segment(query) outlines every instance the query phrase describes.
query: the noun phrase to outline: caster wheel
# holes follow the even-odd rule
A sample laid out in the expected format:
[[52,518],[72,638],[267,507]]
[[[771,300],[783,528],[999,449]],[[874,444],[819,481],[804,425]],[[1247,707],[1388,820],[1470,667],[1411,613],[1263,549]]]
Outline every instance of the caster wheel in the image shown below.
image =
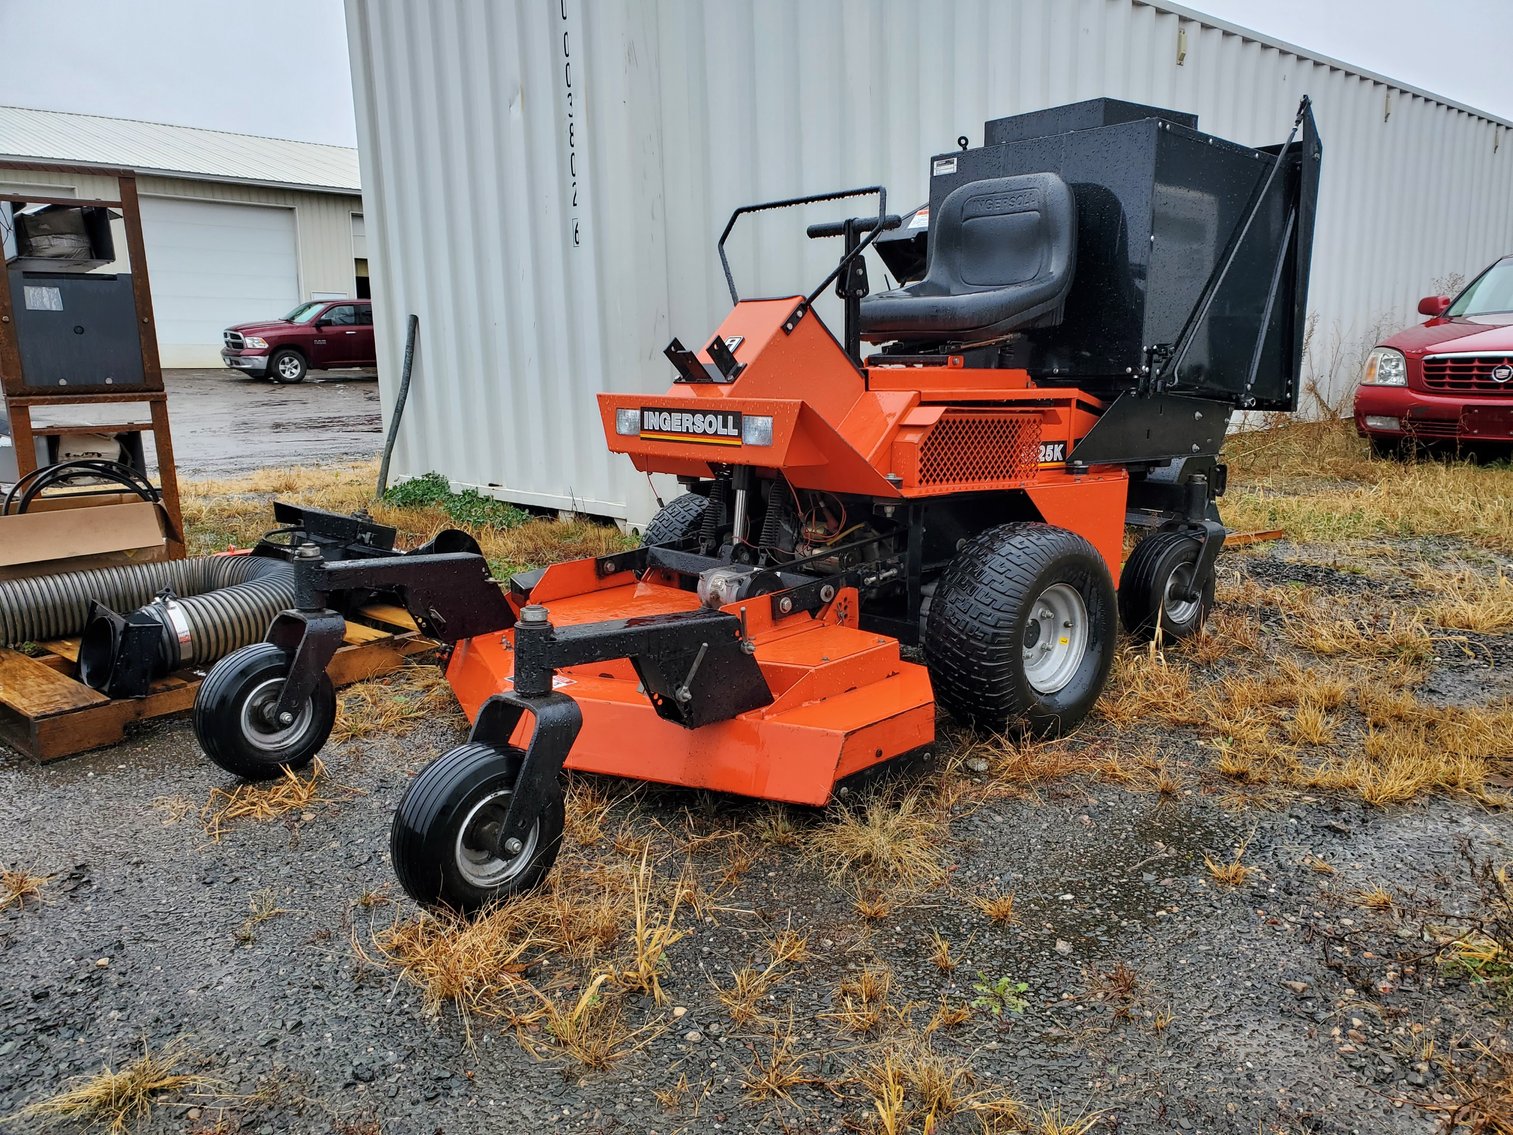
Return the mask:
[[336,716],[335,692],[328,676],[323,673],[311,695],[288,722],[277,722],[273,716],[292,658],[280,648],[267,642],[241,647],[215,664],[199,688],[193,710],[193,727],[201,748],[213,762],[230,773],[252,780],[267,780],[308,765],[326,742]]
[[523,753],[515,748],[468,743],[452,749],[424,768],[409,786],[399,804],[391,829],[391,858],[396,875],[406,892],[421,905],[448,907],[469,914],[489,904],[533,889],[546,877],[559,851],[564,823],[564,800],[560,777],[548,786],[547,799],[517,854],[504,857],[490,846],[490,831],[504,820],[523,760]]
[[1163,638],[1175,640],[1191,636],[1200,631],[1214,603],[1215,583],[1212,568],[1199,588],[1197,598],[1186,599],[1201,546],[1197,538],[1184,532],[1159,532],[1146,537],[1136,545],[1122,571],[1119,592],[1120,615],[1127,633],[1145,642],[1155,637],[1158,627]]

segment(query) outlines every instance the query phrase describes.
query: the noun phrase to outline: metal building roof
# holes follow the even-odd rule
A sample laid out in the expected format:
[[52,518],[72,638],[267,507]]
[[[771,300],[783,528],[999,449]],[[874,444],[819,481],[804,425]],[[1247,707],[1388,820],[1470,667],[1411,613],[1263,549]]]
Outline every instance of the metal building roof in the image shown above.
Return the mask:
[[86,114],[0,106],[0,156],[75,164],[125,167],[141,172],[208,180],[356,193],[360,191],[357,149],[353,148]]

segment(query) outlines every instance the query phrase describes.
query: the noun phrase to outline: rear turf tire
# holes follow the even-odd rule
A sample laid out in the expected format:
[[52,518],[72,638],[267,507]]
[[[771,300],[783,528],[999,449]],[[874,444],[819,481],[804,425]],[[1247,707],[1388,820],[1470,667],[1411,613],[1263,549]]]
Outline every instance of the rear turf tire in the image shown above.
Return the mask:
[[1121,619],[1127,632],[1134,638],[1144,641],[1152,640],[1159,629],[1163,639],[1180,639],[1198,634],[1212,609],[1215,591],[1214,571],[1211,567],[1201,585],[1197,599],[1185,601],[1179,597],[1191,586],[1191,577],[1201,550],[1201,541],[1188,532],[1157,532],[1142,539],[1133,550],[1121,573],[1118,602]]
[[1101,694],[1111,669],[1117,633],[1116,599],[1107,564],[1087,540],[1067,530],[1040,523],[1014,523],[984,531],[967,544],[945,570],[933,595],[925,630],[924,651],[937,701],[958,719],[981,730],[1049,736],[1067,732],[1081,722]]
[[336,716],[335,694],[329,675],[321,673],[315,688],[287,726],[271,720],[271,710],[277,702],[291,664],[291,656],[278,646],[264,642],[241,647],[213,665],[197,691],[191,723],[200,745],[210,760],[226,771],[249,780],[267,780],[308,765],[326,742]]
[[482,846],[481,826],[502,820],[524,760],[520,749],[469,742],[450,750],[419,772],[400,801],[391,829],[391,857],[396,876],[406,892],[421,905],[447,907],[470,914],[492,903],[530,890],[543,882],[560,850],[565,812],[561,778],[554,779],[521,853],[511,858],[501,858]]
[[664,506],[654,517],[643,532],[642,544],[647,547],[666,544],[680,545],[699,536],[708,502],[707,498],[694,493],[685,493]]

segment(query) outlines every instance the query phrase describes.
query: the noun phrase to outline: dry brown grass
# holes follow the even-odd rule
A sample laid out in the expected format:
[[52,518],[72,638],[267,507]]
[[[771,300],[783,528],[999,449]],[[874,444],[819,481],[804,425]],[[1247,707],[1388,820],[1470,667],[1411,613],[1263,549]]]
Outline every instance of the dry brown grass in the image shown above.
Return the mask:
[[576,995],[560,998],[538,993],[542,1010],[539,1018],[544,1027],[544,1038],[522,1034],[523,1043],[533,1050],[562,1056],[592,1070],[604,1070],[649,1042],[658,1029],[649,1025],[633,1028],[625,1020],[623,994],[611,984],[612,974],[600,971]]
[[1284,529],[1293,540],[1332,543],[1388,537],[1453,536],[1494,550],[1513,551],[1513,469],[1434,460],[1399,462],[1371,460],[1365,443],[1355,436],[1349,420],[1302,423],[1236,435],[1227,446],[1232,488],[1225,498],[1227,523],[1240,530]]
[[189,1056],[182,1042],[154,1052],[144,1043],[142,1055],[117,1071],[107,1065],[91,1076],[75,1079],[59,1093],[28,1105],[8,1118],[13,1121],[36,1121],[44,1124],[65,1123],[90,1131],[122,1135],[147,1118],[163,1097],[212,1087],[207,1078],[181,1070]]
[[1424,616],[1442,628],[1485,634],[1498,634],[1513,630],[1513,580],[1499,567],[1493,576],[1466,571],[1450,573],[1429,572],[1421,574],[1419,582],[1435,591],[1438,597],[1423,608]]
[[[662,985],[672,967],[668,953],[687,933],[679,924],[689,892],[686,877],[661,875],[645,850],[639,862],[587,859],[578,848],[563,855],[545,886],[482,912],[471,920],[432,912],[398,920],[372,933],[367,943],[354,936],[353,950],[365,964],[390,970],[419,993],[423,1010],[431,1016],[454,1010],[471,1041],[475,1020],[498,1020],[513,1028],[522,1045],[538,1055],[555,1055],[595,1069],[641,1047],[657,1028],[627,1020],[633,997],[640,995],[657,1004],[667,1000]],[[783,940],[789,957],[800,942]]]
[[819,1082],[818,1078],[809,1074],[804,1065],[804,1058],[797,1053],[797,1040],[791,1019],[784,1025],[775,1026],[770,1044],[760,1048],[753,1046],[753,1060],[741,1076],[741,1084],[748,1098],[755,1100],[780,1099],[789,1103],[795,1103],[791,1094],[794,1089],[805,1084]]
[[1243,858],[1248,848],[1248,840],[1237,846],[1233,859],[1228,862],[1220,862],[1205,854],[1203,858],[1204,864],[1212,878],[1222,886],[1238,888],[1247,882],[1255,869],[1243,863]]
[[743,1025],[768,1019],[759,1006],[767,999],[784,975],[784,967],[809,960],[808,938],[786,927],[765,941],[771,959],[764,969],[747,966],[735,971],[728,986],[716,986],[716,994],[734,1024]]
[[716,988],[716,995],[734,1024],[745,1025],[764,1018],[758,1005],[766,997],[774,982],[774,976],[771,969],[759,970],[748,966],[733,972],[730,985]]
[[424,913],[375,932],[372,941],[378,957],[369,954],[360,941],[354,939],[354,949],[365,962],[395,969],[402,980],[418,989],[427,1014],[438,1015],[446,1005],[452,1005],[469,1034],[474,1016],[502,1016],[528,986],[523,976],[529,968],[531,951],[540,944],[522,910],[513,904],[486,911],[471,921],[454,915]]
[[0,870],[0,912],[13,907],[22,908],[30,901],[40,901],[49,876],[35,875],[19,868],[9,869]]
[[932,945],[931,962],[940,970],[947,973],[954,971],[959,966],[959,960],[952,954],[951,943],[936,930],[931,930],[931,937]]
[[811,855],[838,879],[852,878],[878,892],[914,892],[939,882],[946,876],[941,854],[949,832],[940,811],[916,791],[895,799],[877,795],[860,808],[836,808],[827,821],[811,833]]
[[1396,910],[1396,902],[1390,891],[1380,885],[1376,885],[1353,893],[1349,897],[1350,901],[1363,908],[1383,913],[1390,913]]
[[253,893],[249,898],[249,914],[235,933],[235,938],[239,944],[248,945],[255,941],[257,928],[264,923],[289,911],[278,906],[277,897],[272,888],[266,888]]
[[1009,926],[1019,923],[1019,918],[1015,908],[1015,894],[1012,890],[989,895],[975,896],[971,899],[972,905],[993,922],[1001,926]]
[[1284,625],[1285,636],[1294,646],[1323,657],[1342,656],[1356,659],[1369,658],[1393,658],[1406,662],[1423,663],[1433,656],[1433,641],[1421,620],[1416,617],[1393,612],[1387,618],[1368,623],[1352,618],[1340,618],[1322,609],[1311,609],[1288,619]]
[[986,1134],[1024,1131],[1024,1108],[1015,1098],[1001,1091],[976,1089],[974,1074],[965,1058],[935,1050],[930,1035],[910,1033],[865,1056],[854,1069],[854,1078],[870,1099],[878,1129],[886,1135],[896,1135],[911,1130],[934,1131],[956,1116],[967,1116]]
[[[292,770],[284,770],[278,779],[265,783],[246,783],[230,789],[214,788],[199,815],[206,833],[213,841],[221,839],[228,824],[243,820],[266,822],[293,814],[304,817],[313,809],[335,803],[339,797],[324,795],[326,768],[318,757],[312,762],[308,775],[302,775]],[[337,786],[342,794],[349,795],[358,791],[345,786]]]
[[896,1019],[899,1012],[889,1004],[894,979],[892,971],[883,965],[867,965],[853,976],[842,981],[838,987],[832,1010],[823,1016],[844,1031],[859,1034],[867,1033],[877,1028],[885,1018]]
[[337,713],[329,741],[336,743],[375,735],[389,737],[405,735],[421,722],[450,714],[461,722],[461,712],[441,669],[433,663],[410,658],[401,668],[386,676],[352,684],[339,691]]
[[1058,1105],[1050,1108],[1040,1107],[1035,1115],[1023,1129],[1026,1135],[1087,1135],[1102,1118],[1102,1112],[1082,1112],[1075,1116],[1068,1116],[1063,1113],[1062,1108]]
[[[687,935],[675,925],[683,894],[682,887],[659,888],[648,860],[649,850],[644,855],[632,882],[631,904],[633,917],[630,957],[615,973],[615,979],[622,988],[648,994],[660,1005],[666,999],[659,980],[667,967],[667,950]],[[656,910],[657,896],[654,892],[661,890],[668,895],[667,908],[664,913]]]

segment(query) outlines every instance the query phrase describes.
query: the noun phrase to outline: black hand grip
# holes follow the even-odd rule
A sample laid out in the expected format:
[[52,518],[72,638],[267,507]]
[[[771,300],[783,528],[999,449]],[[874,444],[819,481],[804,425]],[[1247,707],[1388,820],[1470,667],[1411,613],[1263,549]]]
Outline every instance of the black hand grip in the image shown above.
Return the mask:
[[[898,215],[886,215],[879,226],[876,217],[855,218],[857,232],[864,234],[870,232],[875,228],[882,231],[900,228],[903,219]],[[809,225],[805,231],[810,239],[819,238],[844,236],[846,221],[837,221]]]

